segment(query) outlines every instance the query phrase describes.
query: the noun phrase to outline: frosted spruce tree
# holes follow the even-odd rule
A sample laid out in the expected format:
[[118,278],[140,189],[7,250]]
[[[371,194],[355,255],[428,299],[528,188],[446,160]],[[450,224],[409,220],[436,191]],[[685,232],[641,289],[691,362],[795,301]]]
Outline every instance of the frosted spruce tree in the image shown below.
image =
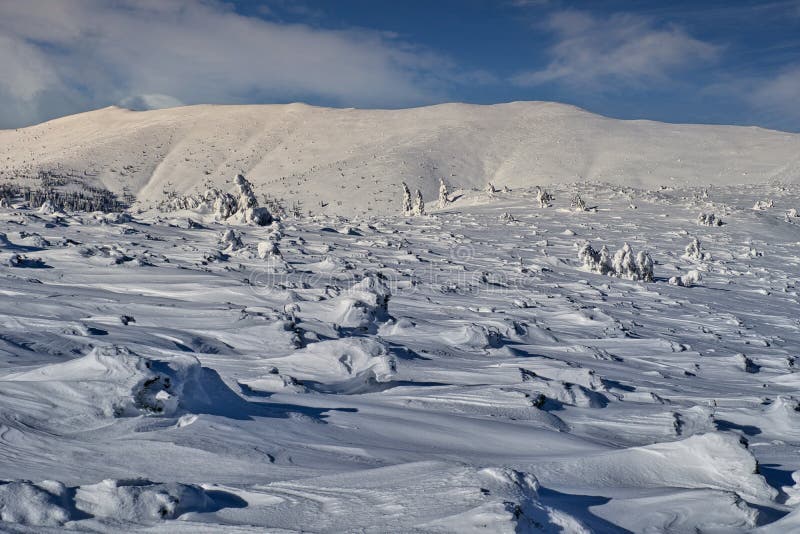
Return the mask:
[[540,207],[543,208],[550,207],[550,203],[554,198],[550,193],[545,190],[543,190],[540,186],[536,186],[537,193],[536,198],[538,202]]
[[415,200],[413,208],[413,215],[425,215],[425,209],[424,202],[421,191],[417,190],[416,193]]
[[404,215],[411,215],[413,212],[411,193],[407,185],[404,181],[402,184],[403,192],[402,207],[402,211]]
[[575,211],[587,211],[587,207],[585,202],[579,194],[575,194],[572,200],[572,206]]
[[489,196],[494,195],[497,191],[493,183],[489,182],[486,186],[485,191]]
[[578,258],[581,262],[584,269],[593,272],[599,273],[601,270],[601,254],[593,248],[589,242],[587,242],[581,246],[578,252]]
[[616,252],[613,257],[612,262],[613,271],[617,276],[628,279],[633,280],[637,279],[637,272],[635,259],[630,245],[626,242],[621,249]]
[[599,262],[600,273],[605,275],[612,274],[612,258],[609,250],[607,246],[603,245],[600,251]]
[[637,254],[635,262],[637,275],[638,279],[646,282],[650,282],[654,281],[654,263],[649,254],[645,251],[641,251]]
[[447,187],[443,179],[440,178],[439,195],[438,202],[439,208],[445,208],[449,202],[449,195]]

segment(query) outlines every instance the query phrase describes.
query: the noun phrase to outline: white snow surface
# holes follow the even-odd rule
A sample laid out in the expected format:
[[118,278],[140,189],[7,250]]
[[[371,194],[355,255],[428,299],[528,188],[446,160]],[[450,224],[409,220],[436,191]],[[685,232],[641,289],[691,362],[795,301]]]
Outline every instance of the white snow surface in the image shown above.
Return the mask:
[[[767,184],[729,187],[636,189],[615,184],[552,186],[553,206],[540,209],[534,188],[468,194],[425,216],[288,218],[265,227],[225,224],[187,212],[139,213],[131,217],[52,213],[14,207],[0,209],[0,528],[9,532],[522,532],[792,532],[800,529],[800,376],[798,372],[800,225],[785,213],[800,202],[794,188]],[[577,252],[587,241],[648,251],[655,263],[652,283],[586,271]],[[723,226],[698,225],[699,212],[721,215]],[[686,256],[686,243],[697,237],[707,256]],[[668,281],[700,271],[703,278],[681,287]],[[577,193],[595,210],[574,211],[569,202]],[[158,117],[107,109],[109,117]],[[752,211],[754,200],[769,198],[774,207]]]
[[233,177],[241,171],[254,185],[256,194],[299,203],[303,212],[351,215],[399,213],[401,209],[400,183],[405,181],[413,191],[419,189],[430,205],[437,196],[442,178],[456,197],[461,189],[484,189],[489,182],[499,189],[587,180],[637,186],[796,182],[800,174],[800,135],[749,127],[666,124],[642,120],[626,121],[607,118],[567,105],[545,102],[517,102],[490,106],[451,104],[400,110],[329,109],[300,104],[249,106],[195,106],[138,112],[112,107],[59,119],[23,129],[0,131],[0,180],[47,170],[76,176],[119,193],[125,188],[147,205],[161,200],[164,190],[183,195],[203,194],[209,183],[228,191]]

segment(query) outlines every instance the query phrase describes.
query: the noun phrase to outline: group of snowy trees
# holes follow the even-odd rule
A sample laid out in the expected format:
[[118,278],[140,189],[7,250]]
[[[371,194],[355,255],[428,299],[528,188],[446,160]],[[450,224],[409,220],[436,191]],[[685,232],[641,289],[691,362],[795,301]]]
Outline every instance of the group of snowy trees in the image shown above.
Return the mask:
[[14,201],[26,202],[31,208],[43,208],[50,212],[56,211],[89,212],[100,211],[108,213],[123,211],[129,206],[110,191],[83,184],[80,189],[69,189],[69,185],[53,184],[43,182],[43,187],[23,187],[13,184],[0,184],[0,207],[10,207]]
[[713,213],[705,214],[707,213],[700,213],[697,220],[698,224],[704,226],[721,226],[723,223],[723,221]]
[[179,210],[200,210],[211,211],[217,220],[222,221],[264,226],[269,224],[274,220],[270,210],[263,206],[260,206],[252,185],[242,174],[237,174],[234,179],[234,192],[223,191],[219,188],[211,186],[204,192],[180,197],[175,196],[166,200],[160,204],[159,208],[166,211]]
[[584,269],[600,274],[619,277],[631,280],[639,280],[649,282],[654,281],[654,274],[653,270],[654,262],[647,251],[641,251],[635,255],[628,242],[612,256],[605,245],[597,252],[588,241],[579,249],[578,258],[582,263]]
[[[640,251],[635,256],[628,242],[612,256],[605,245],[598,251],[592,247],[591,243],[587,242],[580,247],[578,254],[578,258],[585,270],[605,275],[640,281],[650,282],[654,281],[654,262],[647,251]],[[711,260],[710,254],[703,252],[698,238],[694,237],[686,247],[683,257],[690,260],[699,261]],[[699,270],[690,270],[685,275],[672,277],[668,281],[670,285],[688,287],[697,283],[702,279]]]
[[402,210],[404,215],[408,216],[421,215],[425,215],[425,206],[421,191],[417,190],[412,204],[412,198],[410,190],[405,182],[402,183],[403,191]]
[[[414,197],[406,183],[402,181],[402,214],[408,216],[425,215],[425,204],[420,190],[416,190]],[[449,192],[446,183],[440,177],[438,201],[438,207],[441,209],[445,208],[451,201],[449,197]],[[553,195],[537,185],[537,201],[542,208],[549,207],[554,199]],[[587,211],[586,203],[579,197],[581,196],[577,194],[573,202],[576,209],[580,211]],[[489,182],[486,187],[485,191],[490,197],[498,192],[493,183]],[[507,187],[504,191],[510,191]]]

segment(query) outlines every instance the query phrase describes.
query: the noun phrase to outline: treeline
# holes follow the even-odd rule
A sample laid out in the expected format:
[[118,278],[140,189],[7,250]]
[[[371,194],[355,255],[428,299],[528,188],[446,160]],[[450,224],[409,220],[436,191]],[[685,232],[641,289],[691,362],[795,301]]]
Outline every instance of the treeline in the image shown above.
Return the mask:
[[[133,197],[126,194],[121,201],[112,191],[87,185],[79,180],[71,177],[58,175],[51,172],[44,171],[34,178],[41,185],[35,186],[26,186],[10,183],[0,183],[0,201],[2,205],[8,206],[15,202],[24,201],[33,209],[41,207],[48,203],[55,211],[74,211],[91,212],[95,211],[110,212],[121,212],[128,208]],[[70,185],[81,189],[68,189]]]

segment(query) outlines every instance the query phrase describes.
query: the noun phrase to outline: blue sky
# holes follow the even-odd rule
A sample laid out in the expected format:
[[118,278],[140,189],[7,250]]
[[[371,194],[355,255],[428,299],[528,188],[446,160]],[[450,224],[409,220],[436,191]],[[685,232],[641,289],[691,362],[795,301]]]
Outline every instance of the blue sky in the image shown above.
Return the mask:
[[304,101],[314,104],[353,107],[403,107],[451,101],[491,103],[519,100],[552,100],[574,104],[604,115],[678,122],[745,124],[800,132],[800,0],[682,2],[628,1],[567,2],[556,0],[303,0],[251,0],[234,2],[179,0],[52,0],[48,2],[5,0],[0,6],[0,127],[15,127],[63,115],[113,104],[142,108],[201,103],[262,103]]

